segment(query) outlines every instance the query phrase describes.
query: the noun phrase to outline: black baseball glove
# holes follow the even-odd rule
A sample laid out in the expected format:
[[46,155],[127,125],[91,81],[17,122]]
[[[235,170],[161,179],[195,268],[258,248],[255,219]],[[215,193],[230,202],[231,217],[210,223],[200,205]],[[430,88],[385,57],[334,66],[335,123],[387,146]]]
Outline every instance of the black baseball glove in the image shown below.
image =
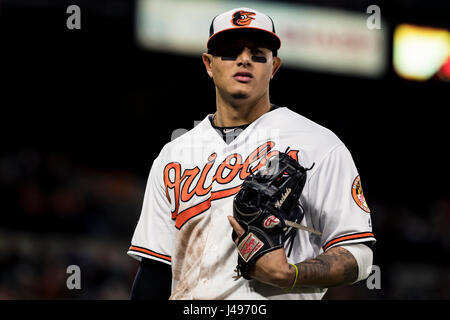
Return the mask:
[[[297,233],[294,228],[286,224],[286,220],[299,224],[303,218],[304,214],[303,209],[299,202],[299,199],[306,181],[307,171],[313,167],[306,169],[288,155],[286,149],[285,153],[281,152],[268,161],[265,167],[252,174],[245,179],[240,190],[234,198],[233,207],[234,217],[246,232],[239,239],[237,246],[239,251],[237,270],[238,277],[242,276],[246,279],[252,279],[249,275],[251,266],[263,255],[273,250],[283,247],[285,243],[289,241],[289,257],[294,238]],[[233,242],[238,237],[234,230],[232,236]]]

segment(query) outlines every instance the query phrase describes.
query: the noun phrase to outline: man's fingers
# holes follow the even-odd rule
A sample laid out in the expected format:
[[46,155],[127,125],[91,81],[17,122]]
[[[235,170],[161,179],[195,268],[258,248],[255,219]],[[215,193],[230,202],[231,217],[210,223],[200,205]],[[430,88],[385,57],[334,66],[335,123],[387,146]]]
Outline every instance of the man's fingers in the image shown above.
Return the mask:
[[230,224],[238,236],[238,238],[242,236],[243,235],[245,231],[236,220],[234,217],[230,216],[228,216],[228,219]]

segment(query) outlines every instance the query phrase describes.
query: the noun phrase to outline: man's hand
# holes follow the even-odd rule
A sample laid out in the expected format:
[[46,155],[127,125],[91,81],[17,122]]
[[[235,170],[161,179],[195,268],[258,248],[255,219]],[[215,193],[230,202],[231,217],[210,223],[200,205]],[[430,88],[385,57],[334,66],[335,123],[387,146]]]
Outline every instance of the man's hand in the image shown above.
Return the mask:
[[[286,288],[291,287],[295,277],[295,268],[294,268],[288,264],[284,248],[280,248],[267,253],[260,257],[251,268],[250,273],[251,277],[261,282],[281,288]],[[234,217],[228,215],[228,219],[231,225],[238,236],[234,244],[238,244],[240,238],[244,233],[244,229],[239,224]]]

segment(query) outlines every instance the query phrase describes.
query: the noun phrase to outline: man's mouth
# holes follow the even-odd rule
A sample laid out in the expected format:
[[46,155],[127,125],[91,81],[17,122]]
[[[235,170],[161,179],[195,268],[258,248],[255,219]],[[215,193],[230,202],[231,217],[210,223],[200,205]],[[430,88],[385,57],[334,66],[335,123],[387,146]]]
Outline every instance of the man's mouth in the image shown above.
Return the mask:
[[244,83],[251,81],[251,80],[253,77],[253,76],[250,72],[246,72],[242,71],[243,72],[238,72],[233,75],[233,78],[241,82],[246,82]]

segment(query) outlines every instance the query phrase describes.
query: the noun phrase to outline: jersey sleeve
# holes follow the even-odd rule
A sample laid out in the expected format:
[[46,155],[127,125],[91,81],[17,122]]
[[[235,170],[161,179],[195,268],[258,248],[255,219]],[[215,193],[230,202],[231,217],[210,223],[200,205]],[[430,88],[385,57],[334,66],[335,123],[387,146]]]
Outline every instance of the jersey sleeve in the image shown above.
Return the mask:
[[172,221],[171,216],[170,205],[164,191],[162,166],[160,156],[153,162],[146,186],[141,213],[131,241],[131,245],[128,250],[128,255],[139,260],[143,257],[159,261],[171,265],[171,256],[174,233],[175,228]]
[[354,243],[373,243],[376,241],[372,230],[370,210],[366,202],[363,194],[359,175],[349,150],[342,143],[328,153],[325,157],[318,165],[317,169],[312,174],[308,183],[309,195],[310,199],[308,205],[311,212],[311,217],[315,225],[318,225],[322,233],[321,240],[321,246],[324,251],[338,245]]

